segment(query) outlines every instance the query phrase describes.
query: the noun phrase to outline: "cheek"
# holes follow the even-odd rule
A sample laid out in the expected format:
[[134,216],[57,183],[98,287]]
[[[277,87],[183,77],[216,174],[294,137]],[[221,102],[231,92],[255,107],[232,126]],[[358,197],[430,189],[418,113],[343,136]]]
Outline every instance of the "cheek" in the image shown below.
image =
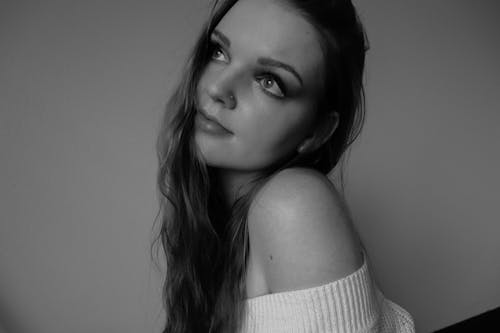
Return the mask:
[[267,160],[279,158],[288,154],[297,147],[305,135],[307,130],[308,120],[307,115],[302,108],[296,108],[290,107],[285,110],[281,110],[273,115],[269,115],[257,118],[252,121],[243,133],[245,134],[239,139],[244,140],[245,147],[249,156],[254,156],[255,159],[260,158]]
[[203,92],[207,90],[206,89],[207,85],[214,80],[215,74],[216,76],[215,71],[211,65],[210,64],[206,64],[204,68],[202,70],[199,77],[198,82],[196,86],[196,98],[198,102],[205,97]]
[[195,90],[196,96],[196,103],[199,103],[202,96],[203,87],[204,87],[206,80],[206,74],[202,73],[200,77],[196,86],[196,92]]

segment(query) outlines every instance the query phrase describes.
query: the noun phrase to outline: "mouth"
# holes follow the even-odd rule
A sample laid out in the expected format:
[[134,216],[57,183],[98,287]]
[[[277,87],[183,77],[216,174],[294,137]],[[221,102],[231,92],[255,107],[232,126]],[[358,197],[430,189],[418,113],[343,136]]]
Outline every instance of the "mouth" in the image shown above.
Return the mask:
[[218,129],[220,131],[224,131],[231,134],[235,134],[229,130],[222,125],[216,118],[208,114],[204,109],[200,108],[197,109],[199,115],[202,119],[205,124],[214,129]]

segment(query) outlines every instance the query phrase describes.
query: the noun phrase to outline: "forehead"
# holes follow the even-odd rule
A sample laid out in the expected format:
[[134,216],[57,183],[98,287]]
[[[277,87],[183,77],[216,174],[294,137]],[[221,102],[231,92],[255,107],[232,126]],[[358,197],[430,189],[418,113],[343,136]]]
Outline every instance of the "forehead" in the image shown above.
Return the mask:
[[306,76],[316,75],[323,63],[323,58],[317,32],[313,26],[295,10],[276,0],[240,0],[231,8],[217,25],[216,29],[224,33],[231,41],[231,49],[242,50],[247,57],[271,57],[289,64],[295,67],[299,74]]

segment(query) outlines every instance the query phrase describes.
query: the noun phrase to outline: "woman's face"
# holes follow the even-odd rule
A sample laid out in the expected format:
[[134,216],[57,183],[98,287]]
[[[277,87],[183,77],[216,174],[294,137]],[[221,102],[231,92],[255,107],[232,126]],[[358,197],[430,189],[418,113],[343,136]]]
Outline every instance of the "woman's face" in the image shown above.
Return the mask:
[[284,157],[296,152],[297,148],[312,132],[316,114],[316,103],[321,93],[323,78],[323,57],[317,34],[312,25],[293,10],[274,0],[240,0],[228,12],[216,27],[211,37],[212,45],[211,57],[202,74],[197,89],[197,105],[231,132],[223,135],[208,132],[200,125],[200,115],[197,113],[195,140],[207,164],[211,166],[242,171],[257,171]]

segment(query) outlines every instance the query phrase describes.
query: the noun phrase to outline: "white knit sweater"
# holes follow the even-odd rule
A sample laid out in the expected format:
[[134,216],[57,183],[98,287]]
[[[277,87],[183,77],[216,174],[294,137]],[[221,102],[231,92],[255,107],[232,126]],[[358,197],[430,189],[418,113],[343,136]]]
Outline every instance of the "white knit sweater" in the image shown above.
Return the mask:
[[371,277],[366,256],[363,252],[363,264],[358,270],[343,278],[320,286],[287,292],[282,292],[255,297],[246,300],[247,310],[241,333],[294,333],[324,333],[328,332],[343,333],[351,332],[364,333],[390,333],[395,332],[414,333],[415,329],[412,317],[406,310],[384,297]]

